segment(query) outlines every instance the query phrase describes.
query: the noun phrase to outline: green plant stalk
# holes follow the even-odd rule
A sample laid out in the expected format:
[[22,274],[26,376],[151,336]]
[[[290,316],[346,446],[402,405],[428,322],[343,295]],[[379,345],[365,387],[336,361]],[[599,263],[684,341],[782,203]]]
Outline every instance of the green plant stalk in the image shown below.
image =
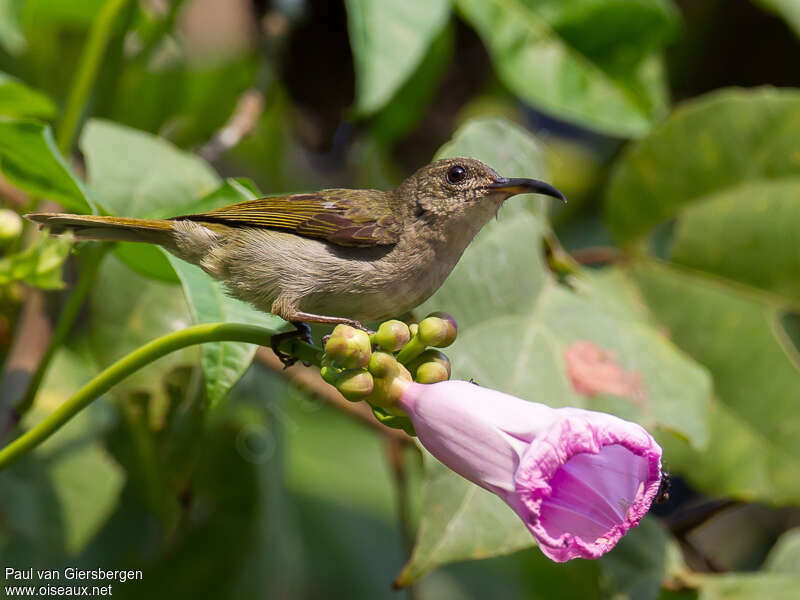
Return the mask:
[[76,320],[82,306],[94,283],[101,261],[112,246],[108,244],[94,244],[83,249],[85,259],[81,261],[81,271],[78,282],[71,294],[60,314],[52,337],[45,352],[29,382],[24,395],[15,407],[15,411],[21,418],[31,407],[56,350],[61,346]]
[[[211,342],[230,341],[268,345],[275,331],[261,327],[243,324],[214,323],[196,325],[158,338],[140,347],[104,370],[36,426],[0,450],[0,471],[8,466],[48,438],[81,410],[128,376],[150,363],[172,352],[191,345]],[[281,349],[304,361],[319,365],[322,355],[320,350],[293,337],[281,343]]]
[[73,83],[68,96],[62,119],[59,125],[56,135],[57,146],[64,155],[69,153],[84,109],[89,95],[93,87],[118,15],[130,0],[108,0],[103,6],[92,24],[87,41],[84,46]]
[[426,349],[426,345],[419,339],[418,335],[414,335],[404,347],[400,351],[396,356],[396,359],[401,363],[405,365],[421,354]]

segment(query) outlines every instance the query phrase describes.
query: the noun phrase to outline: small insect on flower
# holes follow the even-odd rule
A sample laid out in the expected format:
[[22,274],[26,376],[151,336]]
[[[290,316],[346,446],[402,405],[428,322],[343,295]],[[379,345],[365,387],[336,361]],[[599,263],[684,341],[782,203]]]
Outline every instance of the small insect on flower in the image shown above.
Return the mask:
[[669,472],[662,468],[661,473],[661,478],[658,490],[654,499],[654,503],[659,504],[663,504],[669,501],[670,497],[670,492],[672,484],[672,478]]

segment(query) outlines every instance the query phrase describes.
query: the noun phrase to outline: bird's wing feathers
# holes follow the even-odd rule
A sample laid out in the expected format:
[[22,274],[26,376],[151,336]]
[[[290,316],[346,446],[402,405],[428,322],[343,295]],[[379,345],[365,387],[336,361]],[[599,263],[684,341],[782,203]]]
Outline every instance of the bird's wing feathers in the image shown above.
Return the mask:
[[[359,246],[363,247],[394,244],[398,241],[402,226],[398,220],[392,216],[382,192],[375,190],[324,190],[318,193],[265,198],[245,201],[200,214],[180,216],[174,219],[224,224],[233,227],[261,227],[288,231],[306,237],[321,239],[343,246]],[[372,194],[371,210],[367,212],[359,201],[361,194]]]

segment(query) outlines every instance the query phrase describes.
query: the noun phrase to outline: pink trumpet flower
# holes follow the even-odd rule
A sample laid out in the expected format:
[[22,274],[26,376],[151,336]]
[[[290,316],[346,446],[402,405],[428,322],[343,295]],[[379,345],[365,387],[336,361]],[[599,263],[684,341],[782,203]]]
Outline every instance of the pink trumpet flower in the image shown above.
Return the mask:
[[396,405],[408,414],[423,446],[445,465],[472,482],[498,495],[517,513],[536,539],[543,553],[554,561],[563,562],[578,557],[595,559],[610,551],[631,527],[636,526],[649,509],[657,493],[661,478],[661,448],[640,425],[603,413],[573,408],[556,409],[462,381],[445,381],[428,385],[409,382]]

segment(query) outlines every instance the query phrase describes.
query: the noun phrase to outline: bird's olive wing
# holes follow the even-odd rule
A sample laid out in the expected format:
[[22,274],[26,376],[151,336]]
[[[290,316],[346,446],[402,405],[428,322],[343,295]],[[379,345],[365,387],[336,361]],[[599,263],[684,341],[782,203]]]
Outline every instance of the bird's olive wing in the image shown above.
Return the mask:
[[205,213],[175,217],[174,219],[223,224],[232,227],[261,227],[291,232],[305,237],[322,239],[338,245],[364,247],[395,244],[398,240],[402,225],[390,212],[383,192],[375,190],[325,190],[318,193],[265,198],[241,202]]

